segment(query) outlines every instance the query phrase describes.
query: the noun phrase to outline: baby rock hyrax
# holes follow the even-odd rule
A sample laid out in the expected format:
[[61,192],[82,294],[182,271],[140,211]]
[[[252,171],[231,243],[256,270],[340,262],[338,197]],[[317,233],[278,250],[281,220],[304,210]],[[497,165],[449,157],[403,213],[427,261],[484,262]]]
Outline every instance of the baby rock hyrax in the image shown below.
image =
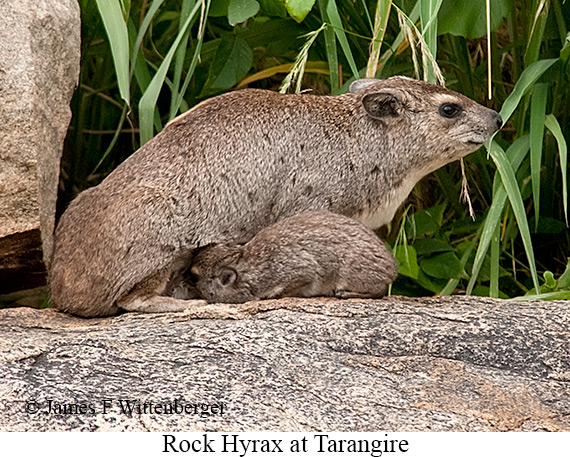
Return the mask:
[[255,89],[230,92],[203,102],[168,124],[159,134],[128,158],[98,185],[79,194],[62,216],[56,231],[54,250],[49,276],[52,304],[60,309],[83,316],[113,315],[121,309],[146,312],[181,311],[196,303],[162,295],[172,279],[188,268],[195,248],[214,243],[245,243],[262,229],[297,213],[322,209],[351,217],[373,229],[387,223],[418,181],[428,173],[478,149],[502,124],[499,114],[452,90],[404,77],[394,77],[384,80],[365,79],[354,82],[349,93],[338,96],[287,95]]
[[187,282],[193,283],[199,294],[209,302],[241,303],[248,301],[293,296],[335,296],[341,298],[360,298],[385,296],[388,287],[397,277],[397,263],[382,241],[370,230],[352,218],[322,211],[301,213],[285,219],[260,231],[254,238],[243,246],[236,244],[219,244],[201,249],[194,257]]

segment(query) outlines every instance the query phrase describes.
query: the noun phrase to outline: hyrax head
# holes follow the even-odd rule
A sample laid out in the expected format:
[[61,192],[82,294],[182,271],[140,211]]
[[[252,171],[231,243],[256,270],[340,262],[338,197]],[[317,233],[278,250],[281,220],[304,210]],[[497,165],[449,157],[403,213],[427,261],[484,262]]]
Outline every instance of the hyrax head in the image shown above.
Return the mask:
[[199,249],[193,258],[190,273],[198,291],[203,298],[210,302],[215,301],[223,301],[224,296],[232,296],[236,293],[234,289],[239,277],[236,267],[241,255],[241,247],[238,245],[220,244],[212,244]]
[[354,82],[349,91],[360,98],[361,114],[374,122],[380,122],[391,139],[398,138],[400,148],[410,152],[410,157],[402,158],[411,160],[415,166],[431,171],[443,165],[473,152],[483,145],[502,125],[502,119],[496,111],[486,108],[465,96],[440,86],[401,76],[396,76],[385,80],[371,79],[361,79]]

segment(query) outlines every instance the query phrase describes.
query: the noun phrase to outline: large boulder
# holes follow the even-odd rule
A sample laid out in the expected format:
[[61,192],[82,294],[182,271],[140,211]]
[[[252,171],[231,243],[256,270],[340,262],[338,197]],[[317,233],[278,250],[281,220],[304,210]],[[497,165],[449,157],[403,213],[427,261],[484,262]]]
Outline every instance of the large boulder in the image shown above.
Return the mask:
[[[43,269],[41,258],[48,264],[52,248],[61,154],[71,115],[69,104],[79,76],[80,50],[80,12],[77,0],[8,0],[0,2],[0,120],[0,235],[0,259],[9,259],[0,263],[0,293],[6,293],[18,287],[38,286],[37,276]],[[37,256],[40,240],[43,245],[43,255]]]
[[[111,318],[81,319],[52,310],[8,309],[0,311],[0,431],[88,430],[177,431],[391,431],[505,431],[570,430],[570,306],[568,302],[516,302],[467,297],[416,299],[394,297],[380,300],[286,299],[211,307],[203,316],[232,317],[228,319],[196,319],[197,312],[148,315],[131,313]],[[208,405],[203,411],[196,404]]]

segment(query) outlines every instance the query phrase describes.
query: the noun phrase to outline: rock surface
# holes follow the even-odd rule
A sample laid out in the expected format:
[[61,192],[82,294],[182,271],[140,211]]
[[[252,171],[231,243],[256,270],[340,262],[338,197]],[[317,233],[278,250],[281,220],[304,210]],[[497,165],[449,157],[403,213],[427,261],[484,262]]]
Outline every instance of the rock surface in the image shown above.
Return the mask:
[[[37,240],[37,231],[41,230],[44,261],[48,260],[52,250],[56,200],[58,188],[60,161],[65,137],[71,116],[69,104],[79,76],[80,49],[80,13],[77,0],[9,0],[0,2],[0,117],[2,121],[0,125],[0,238],[16,235],[21,237],[29,234],[30,242]],[[0,282],[7,281],[0,267]],[[9,255],[0,250],[0,259]],[[28,268],[31,261],[25,260]],[[36,285],[21,284],[30,287]]]
[[[145,315],[132,313],[111,318],[81,319],[52,310],[7,309],[0,312],[0,431],[84,430],[179,431],[429,431],[570,430],[570,304],[566,302],[517,302],[465,297],[423,299],[393,298],[378,300],[284,299],[231,306],[234,319],[195,319],[191,313]],[[210,415],[196,413],[189,405],[187,412],[165,414],[170,405],[180,411],[180,405],[207,404]],[[127,401],[147,403],[147,413],[121,411]]]

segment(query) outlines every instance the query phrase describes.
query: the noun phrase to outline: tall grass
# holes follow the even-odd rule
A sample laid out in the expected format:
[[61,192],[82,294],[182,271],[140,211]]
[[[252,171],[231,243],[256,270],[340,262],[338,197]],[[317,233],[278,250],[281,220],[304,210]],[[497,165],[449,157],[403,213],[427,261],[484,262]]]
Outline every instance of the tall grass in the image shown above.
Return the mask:
[[342,93],[354,78],[404,74],[442,83],[498,110],[506,123],[502,131],[483,149],[467,157],[465,164],[476,221],[470,220],[468,208],[460,201],[462,172],[459,164],[450,164],[416,186],[405,212],[396,218],[386,234],[401,263],[401,274],[393,288],[394,292],[413,295],[463,293],[508,297],[537,294],[549,298],[568,297],[567,265],[570,254],[567,208],[567,141],[569,137],[570,49],[569,38],[570,3],[552,0],[310,0],[284,3],[278,0],[249,3],[248,9],[237,8],[238,0],[157,0],[137,2],[114,0],[81,1],[84,29],[81,85],[73,101],[74,118],[68,138],[63,171],[61,202],[66,203],[80,190],[97,183],[124,158],[162,129],[166,122],[203,99],[237,87],[258,87],[276,90],[283,84],[286,89],[296,80],[296,91],[309,87],[316,93]]

